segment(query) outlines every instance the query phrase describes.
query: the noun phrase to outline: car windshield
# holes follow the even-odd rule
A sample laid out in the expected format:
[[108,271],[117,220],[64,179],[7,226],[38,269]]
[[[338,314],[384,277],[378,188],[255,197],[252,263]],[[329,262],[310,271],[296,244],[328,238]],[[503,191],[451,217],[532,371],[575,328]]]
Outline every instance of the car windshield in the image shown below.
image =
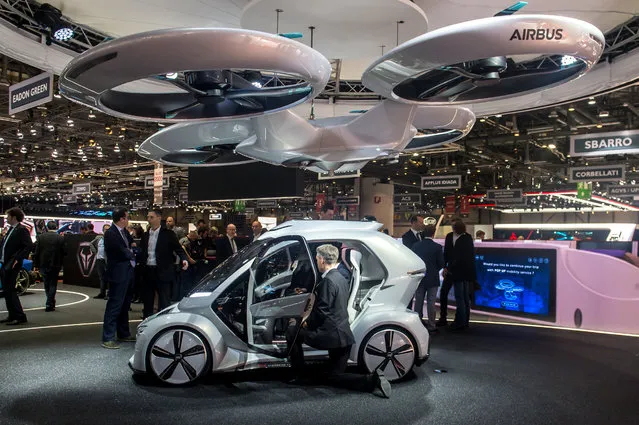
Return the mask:
[[196,293],[208,293],[212,292],[229,277],[249,261],[251,261],[257,256],[264,245],[264,241],[255,241],[242,249],[235,255],[229,258],[204,277],[198,284],[189,294],[189,296]]

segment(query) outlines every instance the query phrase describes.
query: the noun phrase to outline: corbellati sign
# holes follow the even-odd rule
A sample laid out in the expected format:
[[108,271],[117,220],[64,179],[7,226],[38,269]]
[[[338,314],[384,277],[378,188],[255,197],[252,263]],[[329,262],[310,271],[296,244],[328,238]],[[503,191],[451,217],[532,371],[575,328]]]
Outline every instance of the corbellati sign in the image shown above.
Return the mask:
[[612,165],[608,166],[588,167],[579,167],[569,168],[569,181],[574,183],[578,182],[599,181],[616,181],[623,180],[625,176],[625,165]]
[[37,76],[11,86],[9,89],[9,115],[14,114],[51,101],[53,97],[53,74],[49,73],[44,73]]
[[462,175],[445,175],[443,176],[422,177],[421,184],[421,190],[433,190],[456,189],[461,188],[461,183]]
[[597,156],[617,154],[628,154],[639,153],[639,130],[630,130],[626,131],[570,136],[570,150],[571,156]]
[[563,37],[563,29],[535,29],[530,28],[526,29],[515,29],[513,33],[510,38],[511,42],[513,40],[561,40]]

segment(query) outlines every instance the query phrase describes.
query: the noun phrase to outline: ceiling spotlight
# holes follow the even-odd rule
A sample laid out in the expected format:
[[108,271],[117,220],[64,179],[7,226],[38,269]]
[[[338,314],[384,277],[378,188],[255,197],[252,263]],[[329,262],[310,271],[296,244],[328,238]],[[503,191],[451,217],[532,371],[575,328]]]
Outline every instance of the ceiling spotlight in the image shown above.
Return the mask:
[[96,117],[96,116],[91,109],[88,116],[88,118],[92,119]]
[[588,103],[589,105],[593,105],[597,103],[596,102],[594,98],[595,97],[590,97]]
[[520,133],[516,131],[515,133],[514,131],[514,136],[517,137],[521,136],[520,135]]
[[547,147],[552,150],[552,149],[556,149],[556,145],[551,143],[550,142]]
[[498,114],[494,116],[497,118],[501,118],[502,116],[502,114]]
[[55,93],[54,96],[54,98],[59,99],[62,97],[59,93]]
[[22,147],[20,149],[20,153],[26,154],[27,153],[27,149],[23,144]]
[[36,135],[37,133],[36,129],[32,128],[30,130],[31,135]]
[[482,117],[479,121],[483,123],[483,122],[487,121],[483,118]]
[[602,118],[609,117],[609,112],[607,111],[600,111],[599,113],[599,117]]
[[114,152],[118,153],[120,152],[120,148],[118,143],[116,142],[115,146],[114,147]]
[[596,123],[596,128],[601,128],[604,126],[600,123],[598,123],[597,125]]
[[17,137],[21,139],[23,138],[23,132],[22,134],[21,130],[18,130],[16,134]]
[[54,149],[51,155],[53,159],[54,158],[58,158],[59,155],[57,149]]
[[81,159],[83,162],[88,160],[87,156],[85,155],[83,155]]
[[78,148],[78,155],[84,155],[83,149],[82,148]]
[[575,110],[574,106],[570,106],[568,109],[569,112],[574,112]]
[[69,118],[68,120],[67,118],[67,124],[73,124],[74,122],[73,120]]
[[[43,3],[34,13],[34,19],[44,28],[48,29],[50,32],[50,36],[59,41],[66,41],[72,38],[74,34],[74,32],[70,25],[63,21],[61,11],[47,3]],[[50,44],[50,39],[47,43]]]

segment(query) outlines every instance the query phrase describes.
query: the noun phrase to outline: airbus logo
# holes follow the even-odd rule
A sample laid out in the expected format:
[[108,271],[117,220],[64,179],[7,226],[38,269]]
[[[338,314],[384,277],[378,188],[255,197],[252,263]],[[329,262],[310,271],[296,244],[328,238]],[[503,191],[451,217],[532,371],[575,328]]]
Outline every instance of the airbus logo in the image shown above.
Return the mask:
[[513,33],[510,38],[511,42],[513,40],[561,40],[563,37],[563,29],[529,29],[515,29]]

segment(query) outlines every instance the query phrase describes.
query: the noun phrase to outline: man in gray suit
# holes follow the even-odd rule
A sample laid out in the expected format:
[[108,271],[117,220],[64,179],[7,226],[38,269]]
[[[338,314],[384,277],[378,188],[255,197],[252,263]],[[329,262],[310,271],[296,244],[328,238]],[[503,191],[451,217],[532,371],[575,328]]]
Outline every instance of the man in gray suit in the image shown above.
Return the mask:
[[420,283],[416,291],[414,309],[422,319],[424,299],[426,296],[427,313],[428,319],[426,326],[430,333],[437,332],[436,324],[435,317],[436,319],[435,303],[438,289],[440,285],[439,272],[444,266],[444,260],[442,246],[432,240],[436,230],[435,225],[427,225],[423,232],[424,239],[414,244],[412,250],[423,260],[426,265],[426,274]]
[[38,235],[36,241],[34,257],[34,265],[39,268],[44,280],[44,287],[46,295],[46,306],[45,311],[50,312],[55,311],[55,298],[57,290],[57,282],[62,265],[62,261],[64,254],[64,237],[56,232],[57,226],[54,221],[47,222],[47,232]]
[[[303,343],[317,349],[328,350],[329,356],[328,368],[325,373],[317,377],[318,380],[330,385],[361,391],[373,392],[378,389],[381,396],[389,398],[391,390],[391,386],[384,376],[382,371],[378,370],[369,375],[354,374],[344,372],[355,340],[350,327],[347,309],[349,294],[349,286],[347,281],[337,269],[339,262],[339,250],[331,244],[325,244],[318,247],[316,251],[317,270],[322,274],[322,280],[314,287],[315,301],[312,310],[306,322],[300,327],[292,320],[287,331],[287,342],[291,366],[298,376],[303,372],[304,360]],[[298,377],[295,382],[301,382]]]

